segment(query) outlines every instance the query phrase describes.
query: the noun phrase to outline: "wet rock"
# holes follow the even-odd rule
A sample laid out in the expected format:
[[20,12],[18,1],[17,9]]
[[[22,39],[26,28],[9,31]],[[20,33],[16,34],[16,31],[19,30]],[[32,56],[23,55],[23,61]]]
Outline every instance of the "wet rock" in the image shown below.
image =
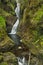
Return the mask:
[[5,38],[7,39],[3,38],[5,39],[1,42],[0,43],[0,52],[3,52],[11,50],[14,46],[15,45],[13,41],[10,41],[12,40],[8,37]]
[[9,32],[10,33],[14,23],[16,22],[17,17],[15,16],[10,16],[6,17],[6,28],[7,32]]

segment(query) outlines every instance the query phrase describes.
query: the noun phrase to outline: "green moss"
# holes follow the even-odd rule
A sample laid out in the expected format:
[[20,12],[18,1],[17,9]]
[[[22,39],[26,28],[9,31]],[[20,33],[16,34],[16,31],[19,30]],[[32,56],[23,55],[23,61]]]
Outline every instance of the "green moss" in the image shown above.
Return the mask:
[[0,16],[0,27],[5,27],[5,21],[4,17]]
[[0,65],[8,65],[8,63],[7,62],[4,62],[0,63]]
[[38,9],[39,10],[35,13],[33,18],[31,22],[33,23],[31,24],[35,24],[35,25],[40,22],[40,21],[43,16],[43,4],[42,7]]
[[40,43],[43,49],[43,35],[41,36],[40,37]]
[[5,28],[6,30],[5,18],[2,16],[0,16],[0,38],[4,37],[5,33],[6,35]]
[[0,61],[4,58],[2,57],[4,56],[0,55]]

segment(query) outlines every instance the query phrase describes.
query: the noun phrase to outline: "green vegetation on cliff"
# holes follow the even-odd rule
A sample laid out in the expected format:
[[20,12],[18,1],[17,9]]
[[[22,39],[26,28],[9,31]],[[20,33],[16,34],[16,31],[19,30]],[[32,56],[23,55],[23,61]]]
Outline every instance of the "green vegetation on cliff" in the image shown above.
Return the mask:
[[3,27],[5,27],[5,21],[4,17],[0,16],[0,28]]
[[[41,54],[43,55],[43,0],[37,0],[35,1],[35,0],[30,0],[28,1],[28,4],[27,3],[25,3],[25,1],[24,0],[22,1],[21,12],[22,12],[22,16],[21,16],[22,18],[21,18],[20,27],[19,27],[19,32],[18,32],[19,35],[22,38],[22,42],[27,45],[27,47],[29,47],[30,50],[32,53],[36,55],[40,55]],[[23,2],[28,5],[24,5]],[[24,7],[23,9],[22,7]],[[26,0],[27,1],[27,0]],[[22,33],[21,33],[22,32]],[[40,57],[41,57],[41,56]]]
[[5,19],[3,16],[0,16],[0,38],[4,36],[2,35],[5,35],[6,32],[5,31],[6,28]]

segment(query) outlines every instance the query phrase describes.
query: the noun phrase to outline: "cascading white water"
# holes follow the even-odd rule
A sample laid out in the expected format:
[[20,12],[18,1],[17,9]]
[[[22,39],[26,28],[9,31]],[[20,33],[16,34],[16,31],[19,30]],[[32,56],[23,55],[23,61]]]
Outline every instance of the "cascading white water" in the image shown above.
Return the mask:
[[16,15],[17,17],[18,18],[16,22],[13,26],[10,34],[16,34],[17,30],[17,28],[19,24],[20,12],[20,4],[18,0],[16,0],[17,4],[17,6],[15,10]]
[[19,20],[18,18],[15,24],[14,23],[12,30],[11,29],[11,34],[16,34],[18,25],[19,24]]
[[11,32],[9,33],[8,34],[13,41],[14,41],[16,45],[20,45],[22,41],[18,35],[15,33],[17,33],[17,29],[20,21],[20,5],[19,0],[16,0],[17,6],[15,9],[16,17],[17,15],[17,20],[13,26]]
[[22,58],[18,57],[18,65],[27,65],[27,61],[26,61],[25,57]]

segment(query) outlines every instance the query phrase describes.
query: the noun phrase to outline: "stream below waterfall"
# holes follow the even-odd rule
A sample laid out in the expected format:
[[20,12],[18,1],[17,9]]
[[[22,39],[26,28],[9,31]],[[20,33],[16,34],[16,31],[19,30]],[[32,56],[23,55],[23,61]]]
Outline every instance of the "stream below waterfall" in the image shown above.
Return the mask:
[[29,65],[26,63],[28,63],[26,59],[24,58],[26,57],[18,57],[18,65]]

